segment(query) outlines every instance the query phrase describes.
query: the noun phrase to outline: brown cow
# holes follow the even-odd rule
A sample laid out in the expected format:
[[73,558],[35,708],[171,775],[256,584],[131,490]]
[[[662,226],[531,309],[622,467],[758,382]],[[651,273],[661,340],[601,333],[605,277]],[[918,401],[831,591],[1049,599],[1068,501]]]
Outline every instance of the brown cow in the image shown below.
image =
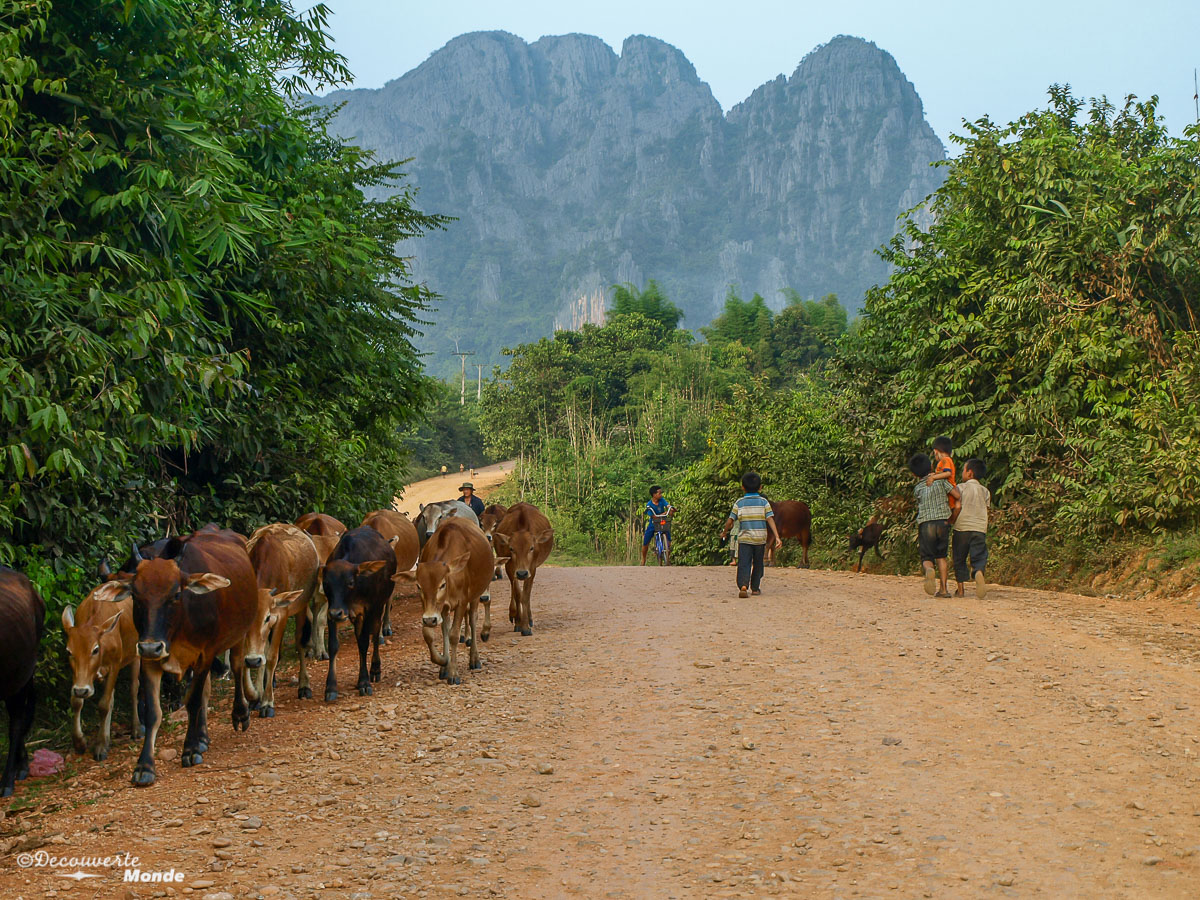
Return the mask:
[[132,620],[132,597],[127,597],[117,603],[97,600],[95,587],[80,604],[77,612],[68,605],[64,608],[61,620],[73,674],[71,705],[73,713],[72,740],[75,751],[83,755],[87,750],[81,719],[84,701],[96,693],[94,683],[98,677],[104,680],[99,702],[101,718],[92,746],[92,756],[99,761],[106,759],[111,746],[111,727],[114,695],[119,671],[131,665],[132,734],[139,737],[141,728],[138,699],[141,666],[137,651],[137,631]]
[[[392,591],[397,557],[391,545],[372,527],[358,527],[343,534],[325,566],[322,575],[323,590],[327,599],[331,626],[328,630],[329,669],[326,682],[325,699],[330,702],[338,698],[335,664],[339,647],[337,629],[339,623],[349,618],[353,623],[360,657],[360,667],[357,685],[360,696],[373,694],[371,683],[381,680],[380,636],[383,608]],[[367,647],[373,641],[373,656],[369,673],[366,665]]]
[[33,722],[36,706],[34,676],[39,646],[44,630],[45,606],[37,590],[25,575],[8,567],[0,567],[0,698],[5,701],[9,719],[8,752],[0,784],[0,798],[13,794],[15,781],[25,779],[29,773],[29,760],[25,741]]
[[[433,662],[441,667],[439,676],[451,684],[461,684],[457,660],[458,635],[464,622],[467,626],[470,647],[469,664],[470,669],[480,669],[479,642],[476,638],[476,615],[479,602],[489,586],[496,561],[492,548],[477,525],[464,518],[451,518],[444,520],[425,543],[415,573],[398,573],[397,580],[416,582],[422,601],[422,631]],[[439,628],[441,633],[441,653],[437,648]]]
[[[772,501],[771,506],[781,543],[790,538],[796,538],[803,548],[802,566],[808,567],[809,563],[808,553],[811,540],[811,514],[808,505],[802,501]],[[776,546],[769,542],[766,551],[766,561],[768,565],[774,565],[774,561]]]
[[[311,512],[303,515],[296,520],[295,525],[310,535],[317,549],[322,565],[326,563],[337,544],[340,537],[347,529],[342,522],[331,516],[321,513]],[[324,660],[328,658],[326,637],[328,620],[327,601],[319,580],[313,597],[310,615],[312,622],[312,631],[308,649],[317,660]]]
[[160,558],[144,560],[134,548],[135,571],[132,576],[109,582],[97,589],[96,599],[115,603],[132,594],[132,616],[139,635],[138,652],[142,660],[141,687],[148,701],[145,715],[146,737],[131,781],[138,786],[152,785],[156,778],[154,751],[162,716],[160,689],[163,671],[180,676],[189,668],[194,672],[185,700],[189,721],[180,763],[185,767],[200,764],[209,745],[206,710],[210,684],[210,669],[216,656],[230,649],[234,689],[233,728],[247,730],[250,718],[244,690],[242,642],[258,611],[258,594],[253,567],[239,536],[223,532],[202,530],[183,538],[172,538]]
[[[260,527],[251,535],[247,547],[259,590],[259,608],[255,626],[248,632],[244,651],[248,670],[247,693],[252,701],[259,700],[259,717],[275,717],[274,680],[288,619],[295,616],[295,644],[299,662],[299,699],[312,698],[303,646],[311,601],[318,585],[321,560],[311,537],[297,527],[282,522]],[[252,667],[251,660],[265,652],[264,667]],[[262,688],[258,686],[256,677],[249,672],[253,668],[254,672],[262,671]]]
[[[370,512],[364,517],[362,525],[373,528],[392,545],[396,556],[396,572],[408,572],[415,565],[420,549],[417,529],[405,515],[394,510],[388,509]],[[395,584],[392,594],[385,605],[381,634],[384,639],[393,634],[390,618],[392,603],[398,596],[399,584]]]
[[489,541],[492,541],[493,535],[495,528],[508,512],[508,507],[498,504],[492,504],[485,507],[484,511],[479,520],[480,527]]
[[493,536],[496,552],[506,558],[505,570],[510,582],[510,619],[514,624],[514,631],[520,631],[523,636],[532,635],[532,617],[530,600],[537,567],[545,561],[553,547],[553,531],[547,518],[532,504],[521,502],[510,507],[505,517],[496,527]]

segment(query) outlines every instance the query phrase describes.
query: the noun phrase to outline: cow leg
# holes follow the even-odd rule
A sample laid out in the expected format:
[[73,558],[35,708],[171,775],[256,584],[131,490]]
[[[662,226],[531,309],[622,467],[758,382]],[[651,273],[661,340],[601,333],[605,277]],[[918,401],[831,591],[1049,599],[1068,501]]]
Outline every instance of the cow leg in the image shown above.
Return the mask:
[[860,553],[856,569],[856,573],[861,574],[863,559],[866,550],[865,546],[860,549]]
[[360,667],[358,676],[357,687],[360,696],[373,694],[367,662],[368,651],[375,631],[379,626],[378,612],[374,615],[359,616],[355,621],[355,633],[359,654]]
[[339,647],[337,623],[336,622],[326,630],[328,642],[328,650],[327,654],[329,665],[325,688],[325,702],[337,701],[338,697],[337,682],[335,670],[336,657]]
[[31,679],[22,689],[6,700],[9,722],[8,734],[9,740],[8,752],[2,777],[0,777],[0,797],[8,797],[13,793],[16,781],[28,776],[28,762],[25,741],[32,715],[31,714],[35,699],[33,680]]
[[139,689],[140,685],[140,679],[141,661],[139,657],[135,657],[131,669],[131,681],[130,688],[132,709],[131,714],[131,736],[135,738],[144,735],[145,729],[141,719],[143,708],[144,700]]
[[247,731],[250,723],[250,711],[244,688],[246,667],[244,661],[244,647],[237,644],[231,652],[231,665],[235,681],[235,688],[232,715],[233,730]]
[[514,632],[521,631],[520,618],[520,582],[512,575],[509,576],[510,588],[510,602],[509,617],[514,626]]
[[92,754],[95,760],[102,761],[107,758],[111,744],[111,726],[113,710],[113,702],[118,672],[115,666],[105,680],[99,706],[101,717],[93,744]]
[[[185,699],[188,722],[181,759],[181,766],[188,767],[199,764],[203,761],[203,754],[207,748],[201,749],[201,736],[206,728],[206,693],[205,686],[209,680],[211,664],[194,671],[192,681]],[[236,671],[234,685],[237,692],[241,687],[241,673]]]
[[202,714],[199,726],[199,736],[197,744],[197,748],[200,753],[206,753],[212,743],[207,728],[207,712],[211,704],[211,691],[213,679],[210,677],[204,680],[202,687],[203,702],[201,708]]
[[[448,684],[456,685],[461,683],[457,662],[457,640],[449,640],[448,659],[446,680]],[[462,626],[464,617],[464,611],[460,605],[454,611],[453,622],[447,636],[458,636]]]
[[530,575],[525,579],[521,586],[519,614],[521,627],[520,629],[523,636],[531,636],[532,630],[531,595],[536,572],[531,571]]
[[482,629],[479,635],[479,640],[486,642],[489,640],[491,629],[491,600],[490,593],[483,595],[480,599],[483,608],[484,618]]
[[84,734],[83,734],[81,717],[84,703],[84,698],[77,697],[72,694],[71,700],[72,718],[72,745],[76,753],[81,754],[85,753],[87,748]]
[[809,567],[809,548],[811,541],[811,536],[810,532],[806,531],[801,535],[800,541],[802,546],[802,565],[805,569]]
[[873,547],[876,557],[882,561],[884,558],[881,553],[879,547],[878,543]]
[[383,643],[382,638],[382,625],[380,622],[372,635],[373,650],[370,671],[370,682],[381,682],[382,667],[381,666],[380,645]]
[[268,647],[266,663],[263,669],[263,687],[262,698],[259,708],[259,716],[265,718],[275,717],[274,686],[275,672],[280,656],[287,624],[287,617],[285,616],[275,625],[271,633],[271,639]]
[[315,660],[323,660],[328,659],[331,651],[327,650],[328,616],[328,603],[322,591],[318,590],[313,596],[313,607],[312,616],[313,620],[312,639],[310,647]]
[[[253,670],[244,666],[242,678],[244,695],[247,699],[249,709],[257,709],[260,707],[262,698],[262,691],[257,682],[258,677],[261,670]],[[243,646],[243,659],[244,657],[244,644]]]
[[297,615],[295,621],[295,650],[297,655],[299,668],[299,680],[298,699],[311,699],[312,695],[307,668],[306,652],[304,646],[304,628],[309,627],[309,642],[311,646],[313,638],[312,626],[310,624],[310,608],[306,603]]
[[441,627],[436,626],[431,628],[422,625],[422,636],[429,650],[431,662],[440,667],[444,667],[445,663],[445,657],[441,654],[439,646],[441,644],[439,632]]
[[476,628],[477,628],[478,601],[470,603],[468,612],[467,625],[469,630],[470,638],[469,645],[470,649],[469,658],[469,668],[473,670],[481,669],[481,665]]
[[156,663],[143,663],[140,675],[141,682],[140,689],[145,701],[145,715],[143,720],[146,730],[142,749],[133,774],[132,783],[136,786],[147,786],[154,783],[156,776],[154,760],[154,748],[162,717],[161,692],[162,671],[161,664]]
[[392,636],[393,632],[390,617],[392,602],[392,596],[389,596],[384,606],[381,630],[380,632],[381,638],[385,639]]
[[440,678],[448,681],[450,672],[452,643],[451,636],[451,629],[452,625],[450,617],[444,613],[441,625],[444,660],[439,675]]

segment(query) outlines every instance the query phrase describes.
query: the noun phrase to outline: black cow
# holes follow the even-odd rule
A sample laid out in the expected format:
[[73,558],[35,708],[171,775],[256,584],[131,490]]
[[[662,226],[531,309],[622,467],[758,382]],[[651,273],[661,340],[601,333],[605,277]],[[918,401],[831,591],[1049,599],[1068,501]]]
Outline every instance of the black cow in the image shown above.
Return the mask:
[[29,760],[25,742],[34,718],[36,703],[34,675],[40,641],[44,632],[45,606],[36,589],[24,574],[6,567],[0,567],[0,697],[5,701],[9,719],[9,746],[0,786],[0,798],[13,794],[15,782],[29,775]]
[[879,543],[885,527],[874,516],[865,526],[849,536],[849,548],[851,553],[856,549],[860,550],[856,573],[861,573],[863,558],[867,550],[873,548],[877,557],[883,559],[879,549]]
[[[379,682],[381,677],[380,634],[383,612],[393,589],[393,576],[396,570],[396,555],[391,545],[374,528],[363,526],[344,532],[323,568],[321,582],[328,605],[328,614],[331,625],[328,630],[329,667],[326,684],[325,701],[335,701],[338,696],[335,669],[336,657],[339,647],[337,626],[348,618],[353,622],[360,658],[360,667],[357,687],[360,695],[372,694],[371,682]],[[373,641],[373,654],[369,675],[366,662],[368,645]]]

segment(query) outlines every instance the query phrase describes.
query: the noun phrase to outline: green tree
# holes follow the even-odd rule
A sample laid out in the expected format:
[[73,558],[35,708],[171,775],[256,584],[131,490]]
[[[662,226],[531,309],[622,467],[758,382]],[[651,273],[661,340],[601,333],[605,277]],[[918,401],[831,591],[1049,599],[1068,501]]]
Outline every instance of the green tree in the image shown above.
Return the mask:
[[787,288],[783,292],[788,301],[786,307],[775,317],[771,339],[777,367],[783,376],[790,377],[820,361],[834,355],[836,342],[847,331],[847,313],[835,294],[827,294],[819,301],[804,300],[794,289]]
[[675,331],[683,317],[683,311],[669,300],[656,281],[651,279],[643,290],[639,291],[635,286],[629,283],[615,285],[613,289],[613,304],[610,311],[610,319],[636,313],[660,324],[665,332]]
[[960,456],[980,455],[988,460],[998,497],[1025,505],[1031,522],[1079,533],[1111,531],[1114,527],[1177,528],[1200,519],[1200,454],[1196,454],[1200,402],[1196,330],[1200,275],[1200,139],[1195,127],[1182,139],[1171,138],[1155,113],[1155,101],[1128,100],[1119,110],[1101,99],[1086,106],[1063,88],[1052,88],[1050,105],[1004,127],[983,119],[969,126],[959,155],[946,163],[948,178],[928,203],[929,230],[919,228],[915,217],[884,252],[894,276],[868,296],[862,326],[846,343],[842,367],[870,418],[880,466],[889,467],[940,432],[954,437]]

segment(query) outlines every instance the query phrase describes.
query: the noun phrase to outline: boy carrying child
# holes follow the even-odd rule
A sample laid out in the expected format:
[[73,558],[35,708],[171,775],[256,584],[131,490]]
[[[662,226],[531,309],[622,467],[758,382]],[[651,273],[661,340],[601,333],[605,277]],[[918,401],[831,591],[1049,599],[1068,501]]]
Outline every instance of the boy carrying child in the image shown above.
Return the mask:
[[[924,572],[924,585],[926,594],[940,598],[950,598],[947,586],[948,572],[947,561],[951,513],[949,498],[958,500],[961,496],[958,488],[952,485],[948,478],[929,479],[933,467],[928,456],[919,452],[909,460],[909,469],[917,479],[913,494],[917,502],[918,540],[921,559]],[[935,564],[937,583],[935,588]]]

